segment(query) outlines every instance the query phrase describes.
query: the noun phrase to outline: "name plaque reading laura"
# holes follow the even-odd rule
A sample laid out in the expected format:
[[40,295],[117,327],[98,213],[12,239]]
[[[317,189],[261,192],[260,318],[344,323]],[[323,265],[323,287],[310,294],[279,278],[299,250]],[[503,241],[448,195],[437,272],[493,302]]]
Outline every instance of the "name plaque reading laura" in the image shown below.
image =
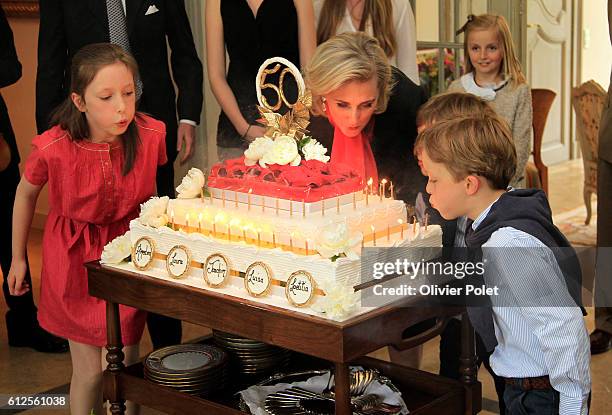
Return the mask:
[[136,242],[132,248],[132,262],[137,269],[143,271],[149,268],[152,264],[155,251],[155,246],[154,242],[151,238],[147,237],[140,237]]
[[215,288],[220,287],[226,282],[231,267],[228,259],[223,255],[219,253],[216,253],[209,256],[206,260],[204,268],[204,279],[208,285]]
[[177,245],[172,248],[169,252],[166,259],[166,267],[168,272],[171,277],[176,278],[180,278],[184,276],[187,272],[189,268],[190,264],[190,253],[187,247],[181,245]]
[[250,295],[256,297],[261,297],[267,295],[270,289],[272,280],[272,274],[270,269],[264,262],[255,262],[248,267],[245,273],[245,286]]
[[288,301],[294,306],[299,307],[303,307],[308,305],[314,297],[315,289],[315,283],[311,274],[306,271],[301,270],[293,273],[291,275],[287,281],[285,289],[285,293]]

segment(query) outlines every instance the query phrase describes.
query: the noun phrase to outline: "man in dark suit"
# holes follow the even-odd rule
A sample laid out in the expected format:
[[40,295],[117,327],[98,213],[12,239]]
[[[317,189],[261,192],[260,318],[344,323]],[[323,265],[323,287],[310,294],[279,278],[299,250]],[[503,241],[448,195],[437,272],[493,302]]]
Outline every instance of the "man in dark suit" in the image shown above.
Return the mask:
[[[0,170],[0,194],[3,198],[0,207],[0,262],[3,278],[2,290],[9,310],[6,314],[6,318],[8,341],[10,346],[20,347],[27,346],[42,352],[65,352],[69,349],[67,342],[48,333],[39,326],[37,320],[37,309],[34,303],[31,290],[21,296],[11,296],[8,290],[8,285],[6,279],[10,268],[12,257],[12,215],[16,189],[20,179],[19,164],[20,160],[14,133],[11,124],[7,108],[3,99],[0,94],[0,139],[4,148]],[[16,53],[12,32],[2,8],[0,6],[0,88],[16,83],[21,76],[21,66]],[[32,284],[29,269],[26,272],[26,281],[30,288]]]
[[[38,49],[38,66],[36,88],[36,116],[39,133],[47,129],[50,113],[68,95],[69,81],[69,70],[72,57],[80,48],[88,44],[111,41],[129,49],[138,62],[142,89],[138,109],[166,123],[166,149],[169,163],[158,168],[157,179],[158,195],[174,196],[174,180],[173,163],[184,144],[182,163],[192,156],[195,126],[199,121],[203,98],[202,88],[203,76],[202,64],[197,55],[183,0],[40,0],[40,27]],[[148,320],[151,337],[156,348],[181,342],[180,322],[166,317],[150,314]],[[123,35],[127,31],[128,46],[116,41],[119,19],[123,27]],[[166,41],[170,48],[171,78]],[[175,93],[173,79],[178,89],[178,101]],[[180,121],[177,126],[177,108]]]
[[[612,258],[608,251],[612,249],[612,211],[612,112],[611,107],[612,75],[612,70],[607,99],[600,124],[599,139],[598,159],[597,232],[597,245],[598,249],[596,269],[595,300],[595,324],[596,330],[590,335],[592,355],[608,351],[612,346]],[[608,15],[610,40],[612,43],[612,0],[608,0]]]

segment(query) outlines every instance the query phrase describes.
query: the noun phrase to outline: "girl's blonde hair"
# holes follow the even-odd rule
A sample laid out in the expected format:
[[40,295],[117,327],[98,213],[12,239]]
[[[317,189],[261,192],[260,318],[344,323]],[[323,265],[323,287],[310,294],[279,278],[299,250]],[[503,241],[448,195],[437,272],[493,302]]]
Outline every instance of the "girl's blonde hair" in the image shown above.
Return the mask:
[[526,79],[522,72],[520,62],[516,54],[510,30],[506,20],[503,16],[488,14],[482,14],[480,15],[469,15],[466,23],[459,30],[457,34],[464,33],[464,50],[466,73],[473,72],[474,68],[469,57],[469,46],[468,44],[469,36],[472,31],[487,30],[495,30],[501,45],[503,55],[501,69],[506,76],[516,85],[526,83]]
[[[50,125],[59,125],[63,129],[69,132],[72,140],[80,141],[89,137],[90,133],[89,126],[85,113],[81,112],[73,103],[70,94],[74,93],[80,96],[85,103],[85,91],[96,75],[102,68],[117,63],[123,63],[133,75],[135,86],[138,75],[138,66],[134,58],[120,46],[109,43],[97,43],[84,46],[74,56],[71,63],[69,96],[53,111],[50,117]],[[124,157],[123,175],[127,175],[131,170],[135,161],[140,141],[134,118],[122,136]]]
[[[391,0],[364,0],[364,6],[362,18],[360,24],[359,31],[365,31],[368,20],[371,19],[372,25],[372,34],[378,41],[387,56],[391,57],[395,55],[397,51],[397,43],[395,35],[393,20],[393,9]],[[346,0],[326,0],[322,7],[317,28],[317,44],[321,44],[335,35],[338,27],[346,12]]]
[[390,94],[394,85],[391,67],[384,52],[376,39],[362,32],[348,32],[336,36],[318,46],[311,60],[305,69],[305,81],[313,96],[313,103],[312,112],[316,115],[325,115],[322,108],[323,96],[352,81],[366,82],[373,78],[377,79],[378,96],[376,102],[375,113],[381,113],[386,110]]

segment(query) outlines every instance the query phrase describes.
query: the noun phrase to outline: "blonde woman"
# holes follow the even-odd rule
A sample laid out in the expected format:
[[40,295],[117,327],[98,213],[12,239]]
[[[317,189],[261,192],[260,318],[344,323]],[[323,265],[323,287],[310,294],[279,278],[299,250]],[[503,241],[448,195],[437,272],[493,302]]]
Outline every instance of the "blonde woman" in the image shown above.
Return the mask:
[[421,104],[425,102],[424,92],[401,72],[390,65],[386,55],[376,39],[362,32],[347,32],[334,37],[318,46],[312,59],[305,69],[305,81],[313,96],[313,114],[325,116],[333,128],[333,138],[331,161],[349,165],[361,173],[365,180],[371,177],[376,181],[378,177],[393,181],[397,196],[410,204],[414,204],[417,193],[424,189],[425,179],[420,173],[418,165],[412,153],[412,148],[417,134],[416,115]]
[[419,78],[416,60],[416,42],[415,19],[409,0],[314,0],[315,20],[317,27],[317,43],[320,44],[337,34],[346,32],[363,31],[377,39],[389,59],[390,64],[398,68],[415,83],[419,85]]
[[[217,136],[218,156],[220,160],[239,157],[252,140],[264,134],[265,129],[256,122],[258,118],[256,91],[254,82],[260,65],[268,58],[279,56],[286,58],[297,66],[304,65],[310,58],[316,46],[312,0],[235,0],[231,1],[207,0],[205,9],[206,23],[207,68],[211,88],[222,110],[219,118]],[[230,64],[226,66],[226,51]]]

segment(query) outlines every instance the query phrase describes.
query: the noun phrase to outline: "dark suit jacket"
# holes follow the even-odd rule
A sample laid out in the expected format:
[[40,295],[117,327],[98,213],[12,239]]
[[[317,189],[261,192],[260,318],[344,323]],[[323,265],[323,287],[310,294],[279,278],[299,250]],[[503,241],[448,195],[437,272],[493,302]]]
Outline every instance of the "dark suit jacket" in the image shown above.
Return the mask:
[[[0,88],[6,87],[18,81],[21,77],[21,65],[18,59],[14,43],[13,35],[2,7],[0,7]],[[20,160],[17,146],[14,134],[9,117],[7,108],[1,94],[0,96],[0,131],[8,144],[11,151],[11,165],[18,164]]]
[[[147,112],[166,123],[167,139],[167,153],[172,161],[176,156],[177,108],[179,118],[199,122],[203,98],[202,87],[203,77],[202,64],[197,55],[189,22],[186,14],[183,0],[126,0],[128,34],[132,52],[138,63],[143,86],[143,94],[140,101],[139,110]],[[36,116],[39,133],[47,129],[49,116],[53,109],[67,96],[69,84],[69,71],[71,59],[80,48],[88,44],[109,41],[108,19],[105,0],[40,0],[40,26],[38,48],[38,66],[36,88]],[[166,38],[171,51],[172,78],[169,70]],[[159,11],[145,16],[150,6],[155,6]],[[176,97],[172,79],[176,82],[178,89],[178,102]]]

